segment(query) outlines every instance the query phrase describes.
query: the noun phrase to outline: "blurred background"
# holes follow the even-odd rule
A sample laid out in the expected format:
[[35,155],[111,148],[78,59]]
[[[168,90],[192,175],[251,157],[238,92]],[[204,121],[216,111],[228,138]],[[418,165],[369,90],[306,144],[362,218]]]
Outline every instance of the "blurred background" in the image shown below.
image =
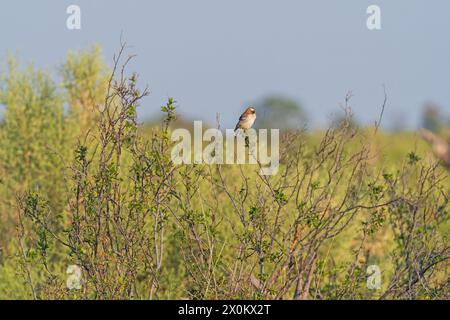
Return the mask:
[[[377,1],[349,0],[345,2],[317,0],[301,1],[232,0],[224,1],[190,0],[116,1],[107,0],[33,1],[2,1],[0,12],[1,55],[14,54],[21,63],[33,62],[36,67],[54,71],[55,67],[62,64],[69,50],[84,50],[94,43],[101,46],[105,61],[110,62],[119,45],[120,34],[133,47],[129,51],[138,55],[130,68],[139,72],[142,81],[149,84],[152,93],[138,113],[141,121],[153,120],[169,95],[175,97],[185,120],[196,119],[214,123],[218,111],[221,115],[222,126],[233,128],[238,117],[248,104],[254,104],[259,109],[259,126],[302,126],[306,123],[308,128],[322,128],[334,120],[340,113],[339,105],[349,90],[354,94],[351,103],[356,121],[362,125],[373,124],[378,118],[384,97],[382,85],[386,86],[388,101],[382,125],[385,130],[413,130],[423,126],[432,127],[447,125],[450,112],[450,92],[448,88],[450,69],[450,43],[447,38],[450,27],[450,2],[443,0],[426,1],[420,0]],[[81,7],[81,30],[67,30],[66,25],[66,9],[71,3]],[[377,4],[381,9],[381,30],[370,31],[366,26],[367,6]]]

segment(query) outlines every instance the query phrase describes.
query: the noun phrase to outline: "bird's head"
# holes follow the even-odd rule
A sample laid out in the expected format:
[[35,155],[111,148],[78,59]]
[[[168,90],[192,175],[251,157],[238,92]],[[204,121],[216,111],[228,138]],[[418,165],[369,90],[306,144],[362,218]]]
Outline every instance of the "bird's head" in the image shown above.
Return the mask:
[[254,108],[253,107],[249,107],[249,109],[248,107],[245,113],[250,114],[256,114],[256,112]]

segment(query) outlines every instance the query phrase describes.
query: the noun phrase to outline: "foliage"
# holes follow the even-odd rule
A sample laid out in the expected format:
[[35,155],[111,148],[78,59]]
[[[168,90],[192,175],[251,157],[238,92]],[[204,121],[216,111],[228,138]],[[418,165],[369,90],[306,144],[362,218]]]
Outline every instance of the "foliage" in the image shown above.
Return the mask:
[[268,128],[289,129],[297,129],[303,127],[306,123],[307,119],[304,111],[300,105],[294,100],[283,96],[273,95],[275,96],[269,96],[255,104],[258,114],[257,128],[263,128],[270,129]]
[[440,132],[445,126],[445,122],[444,117],[441,113],[439,109],[439,108],[432,104],[428,104],[423,107],[422,121],[422,127],[430,131],[435,132]]
[[[427,155],[424,144],[417,144],[413,134],[388,135],[373,128],[357,129],[348,113],[339,123],[324,132],[310,133],[289,129],[283,134],[280,148],[281,166],[276,176],[260,176],[259,165],[174,165],[171,160],[171,124],[176,120],[177,102],[171,98],[160,108],[165,117],[160,125],[142,130],[136,119],[137,111],[148,91],[139,87],[137,74],[127,75],[123,43],[108,77],[97,50],[70,55],[63,67],[63,83],[60,89],[48,74],[32,69],[20,73],[12,62],[0,95],[7,111],[0,132],[2,181],[0,186],[2,230],[0,261],[0,298],[49,299],[408,299],[448,299],[449,218],[448,209],[449,180],[447,171]],[[379,289],[368,289],[367,285],[369,265],[377,265],[382,271],[382,283]],[[81,269],[81,289],[67,286],[74,265]]]

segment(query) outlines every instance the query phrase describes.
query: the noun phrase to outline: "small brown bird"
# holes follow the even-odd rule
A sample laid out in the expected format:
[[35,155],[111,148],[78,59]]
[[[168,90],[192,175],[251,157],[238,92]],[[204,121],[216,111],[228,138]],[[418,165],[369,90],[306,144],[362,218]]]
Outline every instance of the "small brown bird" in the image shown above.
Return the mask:
[[245,111],[240,117],[238,122],[235,128],[235,133],[238,129],[242,129],[244,131],[245,131],[251,128],[254,123],[256,119],[256,112],[254,108],[250,107],[245,110]]

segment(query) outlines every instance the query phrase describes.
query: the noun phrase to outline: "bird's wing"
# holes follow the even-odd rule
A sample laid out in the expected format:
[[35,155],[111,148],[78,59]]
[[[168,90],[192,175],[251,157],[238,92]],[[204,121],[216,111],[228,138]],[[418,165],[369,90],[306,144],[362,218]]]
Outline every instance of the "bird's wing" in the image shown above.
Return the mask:
[[245,113],[241,115],[239,119],[239,121],[243,121],[247,120],[247,113],[246,115]]
[[249,119],[249,115],[247,113],[243,113],[240,117],[235,129],[235,131],[242,126],[240,125],[244,123]]

